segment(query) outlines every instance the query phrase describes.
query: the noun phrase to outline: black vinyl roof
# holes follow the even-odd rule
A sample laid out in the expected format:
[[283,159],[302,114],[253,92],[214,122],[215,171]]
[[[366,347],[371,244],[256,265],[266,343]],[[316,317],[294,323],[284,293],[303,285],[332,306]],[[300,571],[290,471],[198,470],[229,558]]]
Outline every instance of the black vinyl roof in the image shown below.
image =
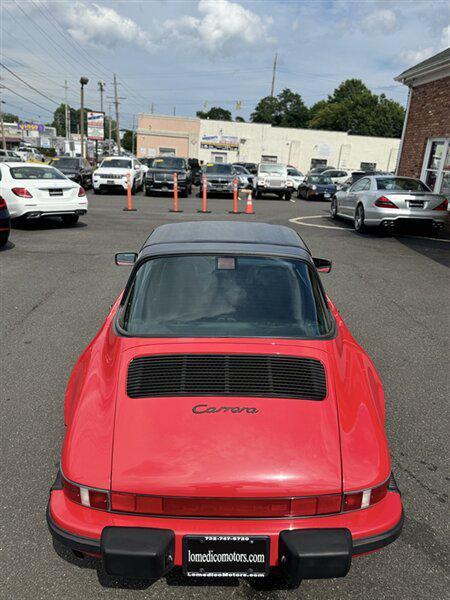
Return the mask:
[[188,222],[168,224],[157,227],[147,239],[141,251],[139,258],[144,259],[157,256],[195,254],[238,254],[268,256],[272,255],[296,258],[312,261],[309,249],[297,233],[292,229],[285,226],[262,223],[229,222],[224,221],[204,221],[200,222]]
[[292,229],[285,226],[262,223],[229,222],[225,221],[199,221],[163,225],[155,229],[145,242],[144,248],[156,244],[174,244],[217,243],[221,245],[229,243],[234,244],[248,244],[289,246],[309,250],[298,234]]

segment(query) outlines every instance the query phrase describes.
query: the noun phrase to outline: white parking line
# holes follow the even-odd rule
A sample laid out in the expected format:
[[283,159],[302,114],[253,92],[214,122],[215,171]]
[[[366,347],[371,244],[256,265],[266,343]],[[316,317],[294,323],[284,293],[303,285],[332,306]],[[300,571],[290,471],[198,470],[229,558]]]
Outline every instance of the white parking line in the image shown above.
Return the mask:
[[[307,215],[309,216],[298,217],[290,219],[289,222],[291,222],[304,226],[320,228],[338,230],[354,234],[358,234],[354,229],[350,229],[333,225],[324,225],[312,223],[307,223],[303,221],[310,219],[314,219],[329,218],[328,215]],[[440,242],[450,243],[450,239],[446,239],[423,236],[400,235],[396,234],[392,237],[402,237],[411,239],[426,240],[430,240]]]

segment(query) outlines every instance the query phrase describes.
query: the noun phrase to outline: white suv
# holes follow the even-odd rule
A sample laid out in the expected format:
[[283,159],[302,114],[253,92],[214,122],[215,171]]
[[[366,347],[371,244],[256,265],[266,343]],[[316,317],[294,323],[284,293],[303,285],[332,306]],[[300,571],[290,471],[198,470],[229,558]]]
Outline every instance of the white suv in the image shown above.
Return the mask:
[[284,198],[290,201],[294,189],[294,183],[288,176],[287,166],[283,164],[271,163],[259,163],[257,173],[254,178],[253,183],[255,198],[260,198],[266,194],[275,194],[280,198]]
[[143,188],[144,178],[144,170],[140,162],[136,159],[132,157],[122,157],[117,156],[113,157],[108,157],[103,160],[99,168],[94,171],[92,179],[94,193],[99,194],[104,190],[119,189],[127,190],[128,180],[128,174],[129,176],[132,195]]

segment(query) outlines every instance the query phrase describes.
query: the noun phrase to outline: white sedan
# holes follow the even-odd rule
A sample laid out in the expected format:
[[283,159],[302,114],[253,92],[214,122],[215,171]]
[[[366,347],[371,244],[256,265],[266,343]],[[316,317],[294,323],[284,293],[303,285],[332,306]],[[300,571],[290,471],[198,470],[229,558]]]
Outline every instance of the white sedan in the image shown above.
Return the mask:
[[64,224],[73,226],[78,220],[80,215],[85,215],[89,207],[85,191],[81,186],[69,179],[54,167],[35,163],[20,163],[2,162],[0,166],[1,179],[0,184],[0,195],[5,199],[12,219],[30,220],[48,216],[61,218]]
[[94,171],[92,179],[94,193],[98,194],[105,190],[127,190],[128,182],[128,177],[130,181],[131,193],[133,194],[138,190],[143,188],[144,180],[144,170],[140,162],[136,159],[132,157],[118,157],[108,157],[103,160],[99,167]]

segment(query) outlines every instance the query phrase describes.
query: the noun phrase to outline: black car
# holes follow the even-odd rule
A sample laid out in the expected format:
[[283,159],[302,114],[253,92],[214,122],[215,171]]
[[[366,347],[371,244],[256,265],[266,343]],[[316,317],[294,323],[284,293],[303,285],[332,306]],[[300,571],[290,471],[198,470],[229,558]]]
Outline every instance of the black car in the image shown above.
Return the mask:
[[313,200],[330,200],[332,196],[336,193],[337,187],[329,176],[318,174],[310,174],[305,179],[298,187],[298,197],[301,198]]
[[93,171],[92,167],[88,161],[81,157],[60,157],[52,160],[50,164],[60,171],[70,179],[86,188],[92,186],[92,175]]
[[154,158],[150,158],[142,157],[137,159],[139,160],[139,162],[143,165],[148,166],[146,167],[151,167],[154,160]]
[[0,247],[5,246],[8,241],[10,233],[10,215],[5,201],[0,195]]
[[146,196],[150,196],[155,192],[173,192],[174,188],[174,174],[177,173],[177,177],[179,196],[186,197],[191,193],[192,187],[192,179],[191,172],[186,159],[177,157],[167,156],[153,158],[151,164],[148,169],[145,180],[145,192]]
[[258,166],[256,163],[250,162],[237,162],[232,164],[236,165],[241,166],[247,169],[252,175],[256,175],[258,170]]

